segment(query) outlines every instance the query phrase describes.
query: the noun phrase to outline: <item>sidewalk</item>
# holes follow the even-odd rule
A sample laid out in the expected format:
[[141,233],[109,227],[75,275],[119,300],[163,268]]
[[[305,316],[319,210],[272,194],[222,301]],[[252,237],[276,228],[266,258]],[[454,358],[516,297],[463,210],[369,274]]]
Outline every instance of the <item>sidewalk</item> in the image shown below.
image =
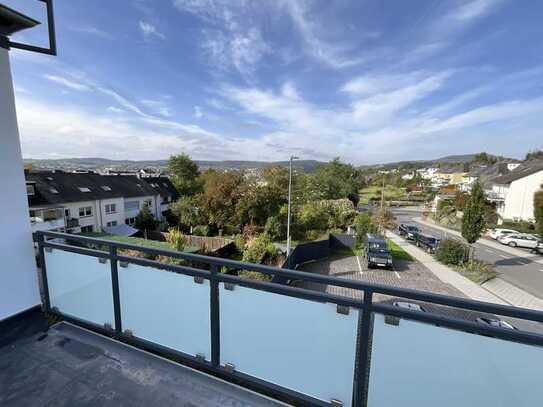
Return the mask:
[[543,311],[543,301],[524,291],[498,278],[492,280],[481,285],[477,284],[458,273],[454,270],[438,262],[433,256],[411,244],[393,232],[387,231],[387,236],[413,257],[423,264],[437,277],[442,281],[453,286],[469,298],[476,300],[481,301],[504,305],[509,305]]
[[[494,249],[498,250],[514,255],[514,256],[529,259],[534,262],[541,264],[543,264],[543,260],[540,255],[531,254],[525,251],[515,248],[504,245],[492,240],[485,238],[481,238],[476,242],[478,243]],[[438,229],[448,234],[458,237],[462,238],[461,233],[451,229],[449,229],[435,223],[434,221],[424,220],[421,218],[416,218],[415,221],[422,224],[433,228]]]

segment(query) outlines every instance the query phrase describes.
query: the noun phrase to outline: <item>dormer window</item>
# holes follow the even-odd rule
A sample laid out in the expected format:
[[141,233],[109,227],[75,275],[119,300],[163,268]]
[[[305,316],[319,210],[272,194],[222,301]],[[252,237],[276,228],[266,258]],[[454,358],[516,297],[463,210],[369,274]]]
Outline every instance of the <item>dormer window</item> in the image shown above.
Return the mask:
[[111,188],[108,186],[102,186],[101,188],[105,191],[111,191]]
[[58,194],[59,192],[58,190],[54,188],[50,188],[49,191],[50,193],[54,194]]
[[79,191],[85,193],[91,192],[91,189],[87,187],[78,187]]
[[27,196],[31,196],[35,195],[35,189],[34,185],[30,184],[27,184],[26,186]]

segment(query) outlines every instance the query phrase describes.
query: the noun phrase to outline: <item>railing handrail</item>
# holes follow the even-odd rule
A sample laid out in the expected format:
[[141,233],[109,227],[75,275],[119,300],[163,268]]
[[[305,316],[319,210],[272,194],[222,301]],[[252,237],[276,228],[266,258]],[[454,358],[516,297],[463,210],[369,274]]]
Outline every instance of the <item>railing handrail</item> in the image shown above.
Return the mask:
[[[328,276],[287,269],[214,257],[197,254],[180,252],[172,250],[152,248],[104,239],[81,236],[59,232],[47,231],[37,231],[36,236],[45,236],[83,242],[110,246],[170,257],[199,262],[217,266],[223,266],[236,269],[256,271],[268,275],[278,275],[294,280],[299,280],[359,290],[365,292],[369,292],[426,302],[469,310],[534,321],[543,323],[543,312],[535,310],[468,299],[410,289],[389,286],[383,284],[367,283],[339,277]],[[44,241],[43,245],[65,250],[73,246],[65,245]],[[96,250],[78,247],[77,250],[68,250],[84,253],[88,250],[88,254],[96,256]],[[152,260],[145,260],[150,265],[158,266],[164,263]],[[172,265],[171,269],[183,273],[183,266]],[[135,264],[137,258],[131,258]],[[354,300],[361,304],[362,300]],[[105,251],[104,257],[109,256]],[[122,260],[128,261],[128,257]]]

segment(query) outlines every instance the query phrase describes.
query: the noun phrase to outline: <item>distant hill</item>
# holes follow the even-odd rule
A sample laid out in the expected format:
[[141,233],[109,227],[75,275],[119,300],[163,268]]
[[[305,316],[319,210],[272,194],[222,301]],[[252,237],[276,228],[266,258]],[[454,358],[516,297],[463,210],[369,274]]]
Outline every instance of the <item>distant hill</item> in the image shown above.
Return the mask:
[[[52,159],[24,159],[24,165],[30,164],[36,169],[63,170],[69,171],[78,170],[87,170],[92,171],[103,170],[107,168],[119,171],[131,171],[146,168],[154,169],[166,172],[168,160],[145,160],[141,161],[127,160],[114,160],[102,158],[74,158]],[[236,170],[259,169],[271,166],[278,165],[284,166],[288,165],[288,161],[271,162],[255,161],[208,161],[194,160],[201,169],[232,170]],[[317,166],[324,163],[314,160],[296,160],[293,165],[297,168],[301,168],[307,172],[314,172]]]
[[[463,155],[452,155],[430,160],[414,160],[393,162],[382,164],[364,166],[361,168],[381,168],[385,169],[400,168],[400,167],[409,168],[438,167],[436,166],[445,167],[449,167],[457,165],[461,165],[473,162],[478,154],[465,154]],[[489,157],[495,158],[499,161],[512,162],[517,162],[517,160],[511,158],[494,156],[489,154]]]

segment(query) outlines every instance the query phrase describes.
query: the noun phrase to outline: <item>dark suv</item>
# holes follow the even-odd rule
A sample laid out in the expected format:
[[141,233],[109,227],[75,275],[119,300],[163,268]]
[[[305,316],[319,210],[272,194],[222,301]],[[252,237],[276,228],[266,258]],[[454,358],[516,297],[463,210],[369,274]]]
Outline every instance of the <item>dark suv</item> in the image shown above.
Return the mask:
[[417,233],[414,238],[416,246],[419,247],[425,248],[428,252],[433,253],[437,250],[438,246],[439,246],[440,240],[432,236],[420,233]]
[[390,269],[393,269],[393,265],[392,256],[389,248],[386,241],[383,236],[378,235],[368,234],[366,238],[365,248],[364,253],[367,263],[368,268],[376,267],[382,267]]
[[399,231],[400,236],[404,237],[408,239],[415,239],[416,235],[422,231],[416,226],[407,224],[400,224],[398,229]]

